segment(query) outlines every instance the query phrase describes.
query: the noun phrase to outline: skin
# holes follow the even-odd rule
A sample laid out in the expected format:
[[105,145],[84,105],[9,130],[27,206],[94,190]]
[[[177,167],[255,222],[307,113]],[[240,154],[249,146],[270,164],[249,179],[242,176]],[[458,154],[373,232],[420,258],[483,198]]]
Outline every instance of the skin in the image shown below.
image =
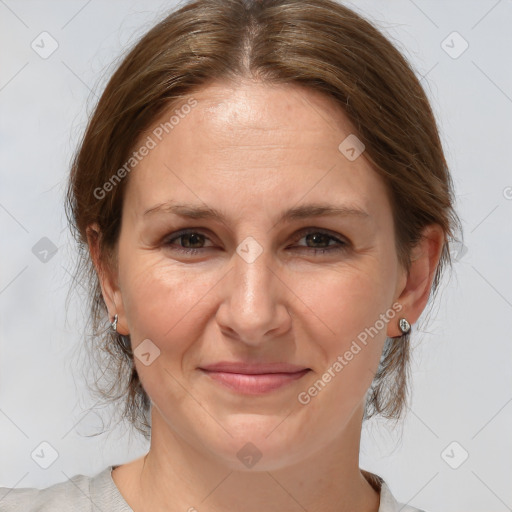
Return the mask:
[[[383,181],[363,155],[350,162],[337,147],[354,130],[341,110],[329,98],[295,85],[272,86],[242,80],[235,83],[215,83],[192,95],[198,103],[130,173],[125,194],[116,272],[102,266],[96,240],[90,235],[89,243],[111,318],[118,313],[118,332],[131,335],[133,349],[148,338],[161,352],[147,367],[135,356],[136,369],[152,402],[152,439],[147,455],[113,470],[113,480],[134,512],[174,510],[223,511],[378,511],[380,496],[364,478],[359,467],[360,436],[366,394],[378,366],[386,336],[399,336],[398,319],[404,316],[413,325],[425,307],[445,236],[438,225],[427,226],[424,239],[415,249],[409,276],[399,265],[395,249],[391,205]],[[201,365],[242,359],[253,362],[272,361],[295,363],[312,369],[303,378],[262,396],[247,396],[231,391],[198,370]],[[302,405],[296,397],[319,379],[365,328],[370,327],[397,302],[403,309],[395,315],[308,404]],[[367,220],[354,216],[316,217],[277,223],[277,215],[290,208],[315,202],[356,206],[369,213]],[[210,219],[184,219],[170,213],[143,216],[145,210],[169,200],[216,208],[225,214],[226,222]],[[312,249],[338,246],[334,240],[296,235],[303,228],[319,228],[348,243],[345,250],[316,255]],[[248,236],[254,237],[263,252],[250,264],[235,251]],[[263,456],[252,468],[245,467],[236,453],[250,441]],[[183,228],[194,228],[199,237],[170,239]],[[178,252],[177,248],[197,247],[201,252],[194,256]],[[167,112],[154,126],[171,116]]]

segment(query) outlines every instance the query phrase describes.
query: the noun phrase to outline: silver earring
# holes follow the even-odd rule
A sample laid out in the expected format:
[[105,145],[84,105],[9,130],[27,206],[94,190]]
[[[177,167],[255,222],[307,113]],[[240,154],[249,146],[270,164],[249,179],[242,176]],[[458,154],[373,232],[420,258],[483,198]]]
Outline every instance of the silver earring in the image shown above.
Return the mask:
[[115,313],[114,320],[111,324],[111,328],[112,328],[114,332],[117,332],[117,329],[118,315],[116,314]]
[[411,327],[409,322],[404,318],[400,318],[399,321],[399,327],[403,334],[407,334],[410,331]]
[[[129,336],[119,334],[120,338],[121,338],[121,342],[125,350],[129,352],[131,351],[131,347],[130,340]],[[111,324],[111,327],[114,332],[117,332],[117,329],[118,315],[116,314],[115,313],[114,320]]]

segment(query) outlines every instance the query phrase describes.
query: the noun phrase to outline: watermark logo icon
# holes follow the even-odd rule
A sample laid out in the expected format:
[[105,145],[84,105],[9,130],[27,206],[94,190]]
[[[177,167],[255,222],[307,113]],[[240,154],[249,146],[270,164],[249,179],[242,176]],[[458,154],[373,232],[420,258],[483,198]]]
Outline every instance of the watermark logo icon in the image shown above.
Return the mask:
[[134,351],[134,355],[146,366],[149,366],[156,358],[160,356],[160,350],[150,339],[146,339],[138,345]]
[[457,31],[452,31],[441,43],[441,48],[453,59],[457,59],[469,48],[469,44],[465,38]]
[[339,144],[338,149],[349,161],[353,161],[357,159],[365,150],[365,146],[363,142],[354,134],[350,134]]
[[248,263],[253,263],[259,256],[263,251],[262,247],[253,237],[249,236],[240,243],[235,251]]
[[43,59],[47,59],[58,49],[59,45],[56,39],[52,35],[45,31],[42,31],[31,43],[31,48]]
[[450,257],[456,261],[460,261],[468,251],[468,248],[462,243],[458,241],[452,241],[450,245]]
[[59,455],[57,451],[49,442],[43,441],[31,452],[31,457],[41,468],[46,469],[52,465],[57,459]]
[[441,458],[453,469],[457,469],[469,458],[469,454],[461,444],[456,441],[452,441],[441,453]]
[[246,467],[251,468],[261,459],[262,455],[261,451],[252,443],[248,441],[237,453],[237,457]]
[[43,263],[47,263],[57,253],[58,249],[52,241],[46,237],[42,237],[32,248],[32,253]]

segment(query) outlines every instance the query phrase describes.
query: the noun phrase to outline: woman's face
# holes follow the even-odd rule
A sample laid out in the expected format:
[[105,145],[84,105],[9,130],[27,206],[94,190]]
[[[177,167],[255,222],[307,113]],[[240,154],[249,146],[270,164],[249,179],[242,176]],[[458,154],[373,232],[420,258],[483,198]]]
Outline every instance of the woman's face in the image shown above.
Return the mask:
[[[398,310],[397,301],[406,279],[397,262],[391,207],[384,183],[355,145],[349,121],[327,98],[296,86],[273,86],[251,83],[232,86],[219,82],[194,94],[189,102],[168,112],[140,139],[140,159],[127,178],[118,251],[118,286],[115,296],[115,310],[119,315],[118,332],[131,335],[138,374],[153,404],[153,429],[163,425],[198,449],[233,468],[243,469],[246,455],[262,456],[258,468],[277,468],[307,457],[340,437],[349,424],[359,424],[366,393],[376,372],[386,335],[397,336]],[[239,377],[205,372],[202,368],[222,362],[241,362],[249,364],[286,363],[308,371],[294,375]],[[319,216],[322,208],[340,210]],[[194,215],[195,210],[210,214]]]

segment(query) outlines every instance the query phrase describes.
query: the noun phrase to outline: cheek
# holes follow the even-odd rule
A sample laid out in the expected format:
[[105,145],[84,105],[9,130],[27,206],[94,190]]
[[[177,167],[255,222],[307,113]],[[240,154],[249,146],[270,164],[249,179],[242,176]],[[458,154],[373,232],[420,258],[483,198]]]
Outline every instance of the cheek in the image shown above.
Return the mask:
[[[177,405],[187,400],[188,393],[183,386],[183,363],[187,364],[187,358],[195,359],[190,363],[197,363],[198,357],[196,343],[203,336],[206,322],[211,314],[206,308],[208,304],[208,291],[213,289],[217,280],[204,271],[198,270],[194,272],[163,262],[158,258],[146,258],[126,267],[124,276],[123,297],[135,358],[136,369],[146,391],[153,401],[157,403],[170,399]],[[149,339],[158,350],[149,345],[156,355],[146,366],[143,358],[139,359],[137,348],[143,341]]]
[[[388,309],[391,296],[388,284],[385,279],[379,278],[378,266],[367,265],[364,272],[361,268],[334,274],[328,272],[323,279],[315,279],[308,288],[308,295],[304,289],[300,295],[315,314],[309,325],[315,325],[306,335],[309,350],[316,358],[321,353],[321,360],[315,372],[300,390],[301,394],[297,399],[309,417],[318,419],[324,426],[326,439],[336,435],[343,423],[349,419],[364,398],[377,370],[386,334],[386,323],[381,320]],[[308,328],[301,324],[302,330]]]
[[[363,266],[341,268],[336,271],[319,273],[306,280],[295,279],[301,285],[297,295],[307,307],[303,310],[307,318],[311,317],[316,329],[316,339],[323,340],[325,350],[332,358],[332,353],[348,348],[352,340],[365,337],[361,334],[376,324],[381,315],[389,308],[391,297],[390,285],[387,281],[381,268],[372,261]],[[380,321],[377,326],[385,333]]]
[[156,344],[164,343],[168,339],[172,338],[174,347],[182,338],[178,334],[182,329],[182,325],[188,324],[188,316],[197,316],[197,311],[202,311],[201,298],[214,287],[215,280],[209,278],[207,273],[198,269],[194,271],[176,265],[163,262],[161,258],[147,258],[139,259],[126,266],[123,277],[123,301],[131,332],[138,338],[153,338]]
[[[330,424],[335,429],[338,422],[350,416],[360,402],[371,384],[378,366],[386,336],[387,323],[394,320],[389,318],[396,313],[390,309],[392,290],[389,280],[391,273],[385,273],[376,260],[367,260],[367,265],[349,269],[345,268],[342,272],[330,273],[325,279],[310,285],[308,295],[303,291],[303,297],[307,297],[307,303],[322,322],[315,319],[315,330],[307,334],[310,343],[317,346],[312,350],[321,354],[321,366],[303,391],[301,400],[308,401],[309,414],[319,417],[325,417],[326,424]],[[326,411],[330,411],[326,417]]]

